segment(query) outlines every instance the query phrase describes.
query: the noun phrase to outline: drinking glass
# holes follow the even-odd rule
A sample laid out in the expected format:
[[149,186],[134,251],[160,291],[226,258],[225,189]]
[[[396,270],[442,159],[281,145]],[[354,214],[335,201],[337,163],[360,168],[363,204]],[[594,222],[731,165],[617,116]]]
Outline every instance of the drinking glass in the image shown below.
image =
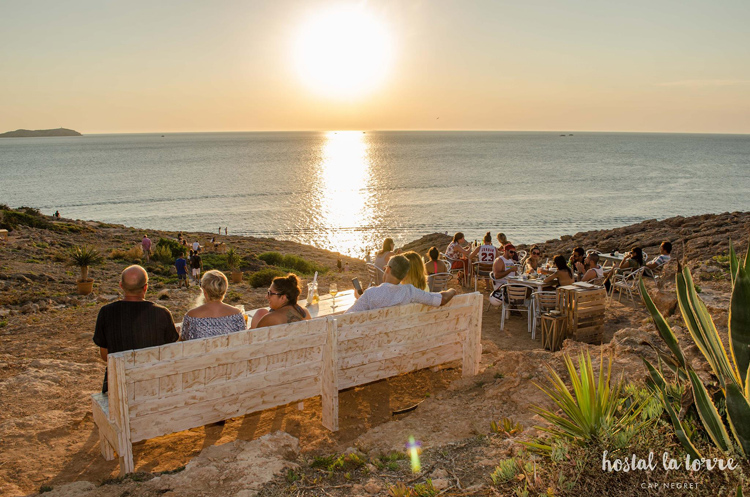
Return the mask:
[[332,283],[331,283],[329,288],[329,292],[332,296],[333,298],[332,307],[336,307],[335,301],[335,297],[338,292],[337,285],[338,284]]

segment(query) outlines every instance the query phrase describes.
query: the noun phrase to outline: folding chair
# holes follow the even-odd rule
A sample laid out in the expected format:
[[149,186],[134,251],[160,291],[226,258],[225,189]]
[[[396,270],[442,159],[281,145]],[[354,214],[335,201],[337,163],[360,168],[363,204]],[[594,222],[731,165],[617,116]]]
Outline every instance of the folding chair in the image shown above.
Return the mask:
[[436,273],[428,275],[427,282],[428,280],[428,288],[430,292],[441,292],[447,287],[447,283],[453,278],[453,274],[445,272],[447,273]]
[[505,293],[502,306],[501,325],[501,330],[504,330],[504,325],[506,317],[510,313],[511,309],[521,312],[526,312],[528,317],[528,332],[532,333],[532,322],[533,314],[531,310],[532,305],[530,299],[527,299],[527,292],[529,287],[524,285],[510,284],[506,284],[501,286]]
[[474,287],[474,291],[476,292],[478,287],[478,282],[479,278],[481,278],[489,280],[492,275],[493,263],[487,263],[475,262],[473,265]]
[[532,299],[534,299],[534,319],[532,325],[532,339],[535,339],[535,332],[537,327],[537,323],[541,321],[542,314],[554,310],[558,310],[558,296],[556,291],[537,291],[532,293]]
[[384,271],[379,268],[371,263],[366,263],[366,266],[369,278],[370,278],[369,285],[371,287],[380,285],[383,281],[384,277]]
[[[443,254],[443,256],[447,262],[448,268],[448,272],[452,274],[457,274],[463,273],[463,277],[459,278],[459,282],[464,286],[468,286],[468,277],[469,265],[468,260],[462,259],[453,259]],[[461,267],[454,268],[453,265],[454,262],[461,262]]]
[[619,278],[612,282],[610,298],[613,298],[613,294],[616,289],[618,292],[618,302],[620,302],[623,293],[626,293],[631,301],[635,302],[633,295],[635,292],[640,298],[640,290],[638,284],[641,276],[644,272],[646,268],[644,266],[623,275]]

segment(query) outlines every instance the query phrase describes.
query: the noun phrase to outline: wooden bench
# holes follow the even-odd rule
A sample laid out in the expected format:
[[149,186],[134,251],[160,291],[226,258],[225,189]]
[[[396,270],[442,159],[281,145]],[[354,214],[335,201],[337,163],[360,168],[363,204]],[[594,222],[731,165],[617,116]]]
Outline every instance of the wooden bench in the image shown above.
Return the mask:
[[340,390],[455,360],[462,360],[463,376],[478,374],[481,348],[482,295],[478,293],[458,295],[448,305],[438,308],[414,304],[323,318],[143,349],[109,354],[107,367],[109,395],[92,394],[93,419],[98,427],[102,454],[108,461],[119,455],[121,475],[134,471],[132,443],[300,401],[320,395],[322,402],[322,424],[329,430],[338,431],[338,394]]

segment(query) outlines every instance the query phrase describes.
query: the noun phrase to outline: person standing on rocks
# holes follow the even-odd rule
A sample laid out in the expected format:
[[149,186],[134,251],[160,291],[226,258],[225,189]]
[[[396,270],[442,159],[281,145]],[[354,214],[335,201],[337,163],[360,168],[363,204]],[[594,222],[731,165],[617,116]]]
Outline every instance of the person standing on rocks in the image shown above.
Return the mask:
[[[109,353],[158,346],[177,341],[179,337],[170,310],[144,299],[148,288],[148,275],[145,269],[138,265],[131,265],[122,271],[120,285],[124,295],[123,299],[106,305],[101,308],[97,318],[93,340],[96,345],[100,347],[100,356],[106,362]],[[107,374],[105,370],[102,392],[107,394],[108,388]]]
[[143,252],[146,262],[150,262],[150,252],[152,244],[151,240],[148,238],[147,234],[144,234],[142,241],[142,248]]

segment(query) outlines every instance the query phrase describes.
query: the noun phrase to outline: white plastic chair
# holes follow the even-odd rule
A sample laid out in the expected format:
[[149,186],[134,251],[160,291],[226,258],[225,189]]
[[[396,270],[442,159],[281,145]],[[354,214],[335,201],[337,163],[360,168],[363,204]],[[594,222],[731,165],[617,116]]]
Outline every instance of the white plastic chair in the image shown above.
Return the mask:
[[383,281],[384,277],[384,271],[379,268],[371,263],[366,263],[367,272],[370,279],[369,286],[372,287],[380,285]]
[[[463,259],[455,259],[451,258],[444,254],[442,254],[447,262],[448,268],[448,272],[452,274],[456,274],[463,273],[463,277],[458,280],[464,286],[468,286],[468,261]],[[459,261],[465,264],[466,269],[463,269],[463,265],[461,267],[453,268],[453,263]]]
[[[474,291],[476,292],[478,287],[478,282],[479,278],[487,279],[491,279],[493,267],[493,263],[485,263],[475,262],[473,265],[474,287]],[[493,281],[493,289],[494,287],[494,279]]]
[[447,287],[447,283],[453,278],[453,274],[445,272],[443,273],[436,273],[428,275],[427,279],[428,283],[428,288],[430,292],[439,292],[443,291]]
[[532,325],[532,339],[535,339],[535,332],[538,324],[541,320],[542,314],[554,310],[558,310],[559,305],[558,302],[558,295],[556,291],[536,291],[532,293],[532,297],[534,300],[534,317]]
[[526,312],[528,317],[528,333],[532,332],[533,313],[532,312],[532,303],[530,299],[527,299],[527,292],[530,288],[524,285],[506,284],[501,286],[505,294],[503,301],[501,319],[501,330],[504,330],[504,325],[507,314],[508,318],[511,309],[521,312]]
[[641,275],[645,272],[645,266],[621,275],[615,275],[616,279],[611,284],[611,293],[610,298],[613,298],[614,291],[618,290],[618,302],[620,302],[623,293],[626,293],[631,301],[635,302],[633,295],[635,292],[640,297],[640,290],[638,285]]

